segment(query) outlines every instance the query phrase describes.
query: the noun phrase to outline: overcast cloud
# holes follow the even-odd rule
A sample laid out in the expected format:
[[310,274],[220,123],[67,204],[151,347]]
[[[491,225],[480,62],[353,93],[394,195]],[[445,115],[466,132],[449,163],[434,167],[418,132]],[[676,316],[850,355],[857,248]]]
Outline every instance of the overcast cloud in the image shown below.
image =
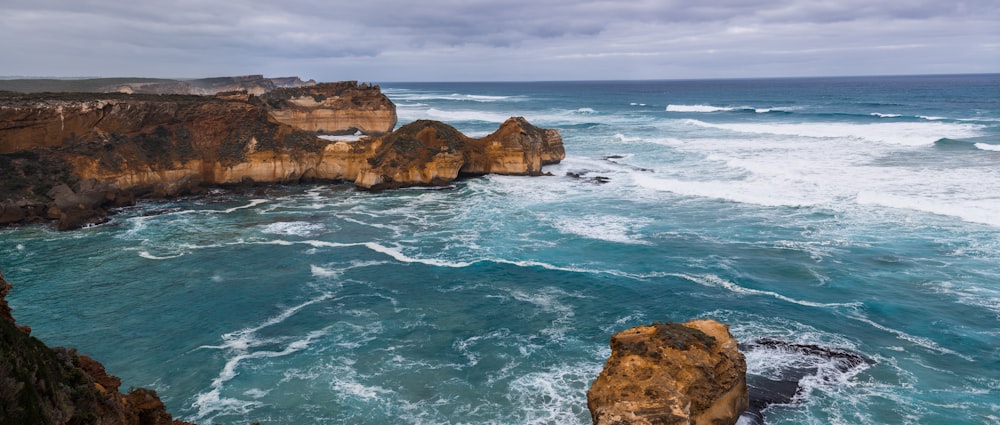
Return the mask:
[[224,1],[178,0],[147,1],[93,0],[3,0],[0,9],[0,75],[78,76],[205,77],[242,74],[291,75],[320,80],[405,81],[450,81],[709,78],[1000,72],[1000,3],[996,0],[900,0],[891,2],[867,0],[642,0],[620,1],[514,0],[499,2],[444,0],[405,1],[237,0]]

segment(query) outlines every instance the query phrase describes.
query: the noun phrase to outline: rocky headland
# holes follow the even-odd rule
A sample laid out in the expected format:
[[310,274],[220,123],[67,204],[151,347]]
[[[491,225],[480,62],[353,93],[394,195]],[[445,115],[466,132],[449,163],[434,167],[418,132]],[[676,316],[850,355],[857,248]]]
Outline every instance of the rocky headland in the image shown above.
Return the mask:
[[632,424],[653,425],[681,424],[712,425],[735,424],[749,403],[746,375],[746,362],[727,326],[713,320],[705,319],[679,323],[660,323],[628,329],[612,335],[610,344],[613,351],[603,370],[586,394],[594,425]]
[[[559,132],[535,127],[522,118],[510,118],[496,132],[481,139],[469,138],[447,124],[434,121],[418,121],[392,131],[396,124],[395,107],[376,85],[343,82],[274,89],[258,96],[243,91],[225,92],[210,96],[103,93],[0,93],[0,225],[52,221],[61,229],[71,229],[105,220],[110,209],[134,203],[137,198],[167,198],[203,192],[207,186],[288,183],[315,181],[349,181],[361,189],[376,190],[423,185],[444,185],[463,175],[501,174],[540,175],[542,166],[559,162],[565,155]],[[320,134],[344,134],[357,132],[371,136],[354,141],[323,139]]]
[[59,347],[51,348],[30,335],[30,328],[16,324],[5,298],[12,286],[5,281],[0,271],[0,424],[60,425],[65,424],[136,425],[194,425],[172,418],[155,391],[142,388],[132,389],[126,395],[119,391],[120,379],[106,372],[104,366],[95,360],[73,350]]

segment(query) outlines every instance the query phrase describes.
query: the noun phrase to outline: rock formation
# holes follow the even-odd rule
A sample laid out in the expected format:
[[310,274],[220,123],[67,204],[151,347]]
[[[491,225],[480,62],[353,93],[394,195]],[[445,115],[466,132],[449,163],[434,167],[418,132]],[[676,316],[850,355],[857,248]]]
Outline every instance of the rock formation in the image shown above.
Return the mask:
[[50,348],[37,339],[30,336],[27,327],[17,327],[5,298],[11,288],[0,272],[0,424],[34,424],[38,425],[87,424],[116,425],[194,425],[180,420],[173,420],[155,391],[141,388],[132,390],[127,394],[119,393],[120,379],[108,374],[100,363],[75,351],[62,348]]
[[376,85],[360,84],[354,81],[327,83],[295,88],[282,88],[271,91],[261,96],[269,106],[271,115],[278,121],[303,130],[324,134],[342,135],[347,134],[354,134],[359,131],[367,135],[378,135],[392,131],[397,122],[395,106],[388,98],[381,94],[380,87]]
[[683,324],[673,323],[655,323],[650,326],[640,326],[617,333],[611,339],[612,353],[600,375],[586,394],[594,425],[629,424],[687,424],[710,425],[735,424],[748,405],[745,357],[737,350],[737,343],[724,325],[712,320],[693,320]]
[[451,126],[437,121],[423,120],[416,121],[380,138],[374,139],[372,155],[354,182],[360,187],[377,190],[417,185],[441,185],[451,181],[461,175],[481,175],[490,173],[512,175],[542,175],[542,165],[557,163],[564,158],[565,153],[561,138],[557,131],[533,126],[522,117],[513,117],[504,122],[497,131],[480,139],[469,138]]
[[354,182],[359,188],[376,190],[418,185],[442,185],[461,175],[495,174],[540,175],[542,165],[559,162],[565,154],[558,132],[534,127],[522,118],[509,119],[494,133],[481,139],[468,138],[447,124],[423,120],[378,137],[367,137],[357,141],[330,141],[317,137],[312,126],[304,130],[274,117],[286,110],[302,110],[305,117],[324,109],[350,108],[353,115],[372,115],[367,121],[342,121],[350,127],[323,131],[389,131],[395,124],[395,109],[377,87],[350,83],[322,84],[302,89],[277,89],[260,98],[243,92],[221,93],[215,96],[97,94],[0,94],[0,224],[55,220],[62,230],[102,221],[109,209],[133,203],[137,197],[163,198],[197,193],[207,186],[253,183],[286,183],[317,180]]

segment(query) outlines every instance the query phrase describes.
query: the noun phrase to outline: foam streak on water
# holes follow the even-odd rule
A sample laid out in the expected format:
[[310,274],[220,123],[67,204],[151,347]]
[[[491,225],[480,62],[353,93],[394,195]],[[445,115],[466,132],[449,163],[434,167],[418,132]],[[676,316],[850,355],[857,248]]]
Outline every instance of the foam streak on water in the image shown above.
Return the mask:
[[536,125],[560,130],[568,157],[539,177],[487,176],[461,180],[445,190],[357,191],[348,184],[273,187],[253,197],[217,191],[201,197],[146,203],[119,213],[107,224],[69,233],[26,227],[0,232],[0,269],[16,287],[9,298],[18,318],[49,344],[75,347],[101,361],[128,386],[154,387],[177,417],[200,423],[394,423],[588,424],[585,392],[608,356],[610,334],[635,325],[707,317],[723,320],[746,347],[751,382],[790,381],[797,387],[787,403],[766,408],[767,424],[836,423],[995,424],[1000,386],[1000,270],[1000,155],[1000,81],[997,76],[711,81],[381,84],[397,105],[401,123],[423,118],[443,119],[469,135],[484,136],[509,116],[523,116]]

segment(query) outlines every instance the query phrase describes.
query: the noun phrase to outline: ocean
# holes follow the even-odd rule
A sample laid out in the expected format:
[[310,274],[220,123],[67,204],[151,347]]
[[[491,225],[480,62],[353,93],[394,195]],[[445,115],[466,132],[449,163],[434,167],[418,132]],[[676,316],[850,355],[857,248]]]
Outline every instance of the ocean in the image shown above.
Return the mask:
[[[992,424],[1000,422],[1000,75],[658,81],[491,83],[381,83],[382,90],[397,104],[401,124],[418,119],[440,119],[473,136],[487,135],[509,116],[524,116],[535,125],[560,130],[568,157],[541,177],[491,176],[462,179],[449,188],[361,192],[348,183],[272,187],[264,193],[213,191],[207,195],[170,201],[146,201],[118,212],[108,224],[62,233],[38,226],[0,230],[0,268],[15,286],[9,298],[16,318],[47,344],[75,347],[99,360],[128,387],[155,388],[175,417],[203,424],[589,424],[585,393],[604,365],[611,333],[650,322],[714,318],[727,324],[746,349],[750,383],[786,381],[799,387],[793,398],[765,409],[767,424]],[[830,352],[856,354],[866,361],[847,364]],[[786,345],[753,344],[774,339]]]

